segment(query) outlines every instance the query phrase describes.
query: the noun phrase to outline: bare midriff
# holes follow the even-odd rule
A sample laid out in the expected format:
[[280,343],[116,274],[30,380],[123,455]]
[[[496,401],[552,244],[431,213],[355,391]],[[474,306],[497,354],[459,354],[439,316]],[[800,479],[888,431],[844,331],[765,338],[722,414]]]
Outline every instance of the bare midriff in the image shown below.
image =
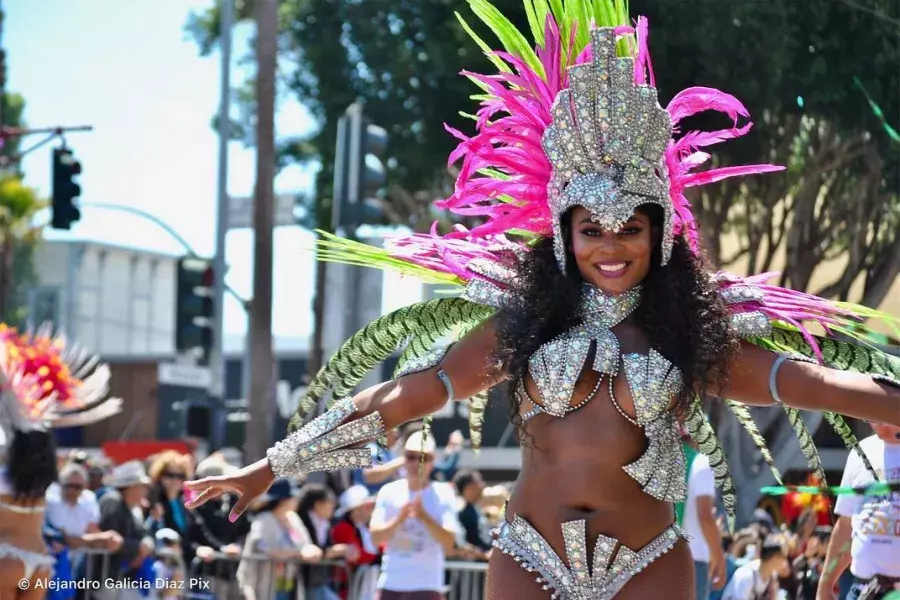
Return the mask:
[[[541,414],[527,422],[522,453],[523,464],[508,506],[507,520],[521,515],[548,541],[559,556],[565,560],[561,523],[585,519],[590,550],[599,534],[613,537],[634,550],[639,550],[674,523],[674,505],[656,499],[642,491],[639,484],[621,468],[636,460],[647,448],[643,429],[628,422],[610,401],[607,383],[603,382],[595,397],[578,409],[562,418]],[[616,598],[648,598],[664,589],[668,600],[693,598],[692,562],[687,544],[682,539],[673,550],[656,560],[627,584]],[[488,599],[514,598],[533,599],[550,597],[534,580],[536,574],[527,572],[508,556],[494,551],[489,570]],[[633,404],[624,377],[615,379],[615,395],[623,411],[633,418]],[[579,403],[578,390],[583,396],[595,388],[597,373],[590,373],[579,380],[573,404]],[[534,398],[537,394],[533,381],[527,381],[528,392]]]

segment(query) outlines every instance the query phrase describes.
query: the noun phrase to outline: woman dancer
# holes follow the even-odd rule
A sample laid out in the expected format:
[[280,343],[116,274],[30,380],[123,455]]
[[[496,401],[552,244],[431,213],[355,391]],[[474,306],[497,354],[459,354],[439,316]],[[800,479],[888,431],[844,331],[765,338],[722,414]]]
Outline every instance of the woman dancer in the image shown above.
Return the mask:
[[64,340],[51,337],[49,328],[43,328],[33,336],[20,334],[0,323],[0,378],[3,388],[0,397],[0,436],[9,440],[0,469],[0,598],[43,599],[47,588],[34,585],[39,580],[48,581],[54,562],[43,539],[45,491],[57,478],[57,460],[52,428],[85,425],[108,417],[120,411],[121,399],[107,398],[109,369],[78,348],[67,347]]
[[[900,367],[882,354],[811,334],[802,323],[811,320],[828,327],[858,320],[853,308],[764,284],[767,276],[745,279],[711,272],[699,249],[685,187],[779,168],[756,165],[692,172],[710,156],[697,149],[744,134],[750,126],[672,136],[680,119],[703,110],[721,110],[735,119],[748,113],[734,97],[709,88],[692,88],[677,95],[664,111],[657,103],[646,42],[646,19],[630,27],[620,3],[576,0],[567,3],[526,3],[537,50],[497,12],[480,7],[476,12],[502,38],[509,52],[491,55],[502,71],[489,77],[467,73],[485,93],[473,138],[451,129],[462,142],[450,160],[463,159],[455,194],[439,206],[486,221],[477,228],[394,240],[384,251],[331,237],[323,244],[326,258],[398,269],[430,281],[465,286],[464,297],[434,300],[397,311],[374,322],[348,341],[310,384],[307,401],[347,395],[373,365],[403,346],[396,379],[334,402],[329,411],[305,425],[269,450],[268,457],[228,477],[189,482],[194,507],[228,490],[242,495],[232,512],[234,518],[277,477],[371,464],[370,452],[358,446],[403,422],[432,414],[449,400],[472,399],[472,425],[479,424],[486,389],[508,380],[513,420],[521,430],[523,465],[490,561],[487,598],[641,599],[694,597],[691,558],[683,533],[674,523],[673,503],[685,497],[684,456],[679,437],[679,421],[710,457],[730,515],[735,498],[721,450],[699,404],[704,393],[725,399],[750,431],[756,430],[741,404],[783,405],[811,462],[818,458],[797,409],[821,410],[850,446],[858,444],[838,413],[889,423],[900,423],[900,392],[894,388]],[[436,342],[446,337],[459,340],[447,349]]]

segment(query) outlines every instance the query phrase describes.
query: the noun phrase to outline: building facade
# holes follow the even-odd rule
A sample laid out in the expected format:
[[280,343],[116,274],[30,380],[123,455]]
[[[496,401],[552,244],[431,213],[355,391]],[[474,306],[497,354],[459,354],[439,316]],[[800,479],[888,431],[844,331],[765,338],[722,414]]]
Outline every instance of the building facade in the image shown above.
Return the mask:
[[105,358],[174,355],[175,295],[177,256],[93,242],[47,240],[35,250],[35,268],[40,282],[29,295],[29,321],[33,326],[51,320],[63,332]]

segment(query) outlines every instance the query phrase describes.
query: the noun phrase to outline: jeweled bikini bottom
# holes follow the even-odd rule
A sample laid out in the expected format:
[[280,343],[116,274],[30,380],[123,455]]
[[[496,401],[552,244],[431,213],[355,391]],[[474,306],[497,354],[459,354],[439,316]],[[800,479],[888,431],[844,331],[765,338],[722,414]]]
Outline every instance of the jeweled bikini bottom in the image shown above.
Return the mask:
[[558,556],[547,541],[523,518],[517,515],[511,524],[506,521],[495,531],[493,545],[505,554],[510,556],[529,572],[538,572],[537,582],[546,590],[553,590],[551,598],[555,600],[608,600],[613,598],[629,580],[660,556],[670,551],[680,538],[688,539],[687,534],[674,523],[639,551],[634,551],[622,544],[616,552],[618,540],[601,534],[595,544],[592,565],[588,565],[585,519],[562,523],[562,528],[568,565]]

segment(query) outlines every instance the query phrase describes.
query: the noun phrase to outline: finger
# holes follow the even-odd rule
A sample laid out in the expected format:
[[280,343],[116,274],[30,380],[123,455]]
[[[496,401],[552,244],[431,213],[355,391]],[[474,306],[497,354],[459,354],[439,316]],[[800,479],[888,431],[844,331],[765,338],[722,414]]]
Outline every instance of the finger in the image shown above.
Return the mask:
[[184,505],[188,509],[193,509],[204,504],[208,501],[220,496],[224,491],[224,489],[219,487],[212,487],[198,495],[186,500]]
[[241,494],[236,502],[233,506],[229,515],[229,522],[234,523],[245,511],[253,501],[254,497],[249,494]]
[[200,492],[211,486],[220,485],[227,482],[225,476],[213,476],[196,480],[185,481],[183,484],[184,488]]

